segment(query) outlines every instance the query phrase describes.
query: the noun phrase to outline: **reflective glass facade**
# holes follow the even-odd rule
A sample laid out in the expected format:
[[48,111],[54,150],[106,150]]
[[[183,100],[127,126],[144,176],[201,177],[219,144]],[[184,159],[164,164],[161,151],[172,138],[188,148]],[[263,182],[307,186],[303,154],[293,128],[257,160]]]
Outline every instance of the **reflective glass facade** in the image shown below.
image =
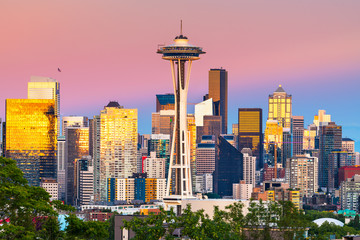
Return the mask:
[[278,88],[273,94],[269,95],[269,103],[268,101],[269,111],[268,120],[278,120],[280,126],[287,128],[291,128],[292,106],[292,96],[287,94],[281,86],[280,84]]
[[260,170],[263,166],[263,146],[262,141],[263,143],[262,124],[262,108],[239,108],[238,111],[238,148],[240,152],[244,148],[251,148],[253,156],[255,156],[257,160],[256,168]]
[[[227,132],[227,126],[228,104],[228,72],[224,69],[211,69],[209,72],[209,91],[208,98],[212,98],[213,99],[214,115],[222,117],[221,134],[226,134]],[[207,135],[209,134],[205,134],[203,135]]]
[[110,106],[110,104],[101,111],[100,120],[100,198],[105,201],[107,198],[107,178],[127,178],[137,171],[137,156],[138,128],[137,109],[125,109],[120,106]]
[[6,99],[6,141],[5,156],[17,161],[17,165],[23,172],[30,185],[39,186],[42,178],[57,178],[57,160],[56,156],[57,148],[57,115],[55,111],[55,101],[47,99]]
[[65,147],[66,155],[65,177],[66,179],[66,204],[75,204],[75,200],[77,185],[76,187],[77,172],[75,168],[78,160],[85,156],[89,155],[89,127],[68,127],[65,132],[66,134],[66,149]]

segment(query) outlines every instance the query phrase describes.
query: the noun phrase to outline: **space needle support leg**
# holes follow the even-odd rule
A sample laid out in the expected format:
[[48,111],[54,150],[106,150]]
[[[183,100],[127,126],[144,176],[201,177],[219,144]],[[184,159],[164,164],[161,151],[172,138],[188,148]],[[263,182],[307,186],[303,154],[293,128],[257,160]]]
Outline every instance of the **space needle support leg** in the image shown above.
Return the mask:
[[[175,113],[175,115],[173,131],[173,135],[172,139],[170,157],[169,170],[168,175],[166,192],[166,196],[170,196],[170,188],[172,177],[172,169],[174,158],[175,140],[176,131],[177,125],[177,117]],[[172,77],[173,81],[174,93],[175,99],[175,103],[177,102],[176,85],[176,79],[175,68],[174,66],[175,64],[173,60],[170,61],[171,67]],[[177,104],[175,104],[175,112],[177,111]]]

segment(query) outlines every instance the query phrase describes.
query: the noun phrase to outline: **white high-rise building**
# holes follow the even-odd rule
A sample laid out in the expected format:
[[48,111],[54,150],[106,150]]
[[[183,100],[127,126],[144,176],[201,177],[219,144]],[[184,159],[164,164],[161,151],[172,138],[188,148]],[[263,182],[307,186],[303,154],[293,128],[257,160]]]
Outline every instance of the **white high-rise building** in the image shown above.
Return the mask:
[[147,178],[165,178],[165,159],[163,158],[156,158],[156,152],[151,152],[149,157],[144,160],[143,165],[144,169],[143,170],[144,173],[147,173]]
[[254,185],[245,183],[243,180],[239,182],[241,183],[233,184],[233,199],[240,199],[249,200],[253,191],[253,186]]
[[205,125],[203,123],[203,118],[204,116],[213,115],[213,102],[211,97],[210,99],[208,99],[195,105],[195,123],[197,127]]
[[57,80],[47,77],[35,76],[31,76],[31,79],[29,83],[28,81],[28,99],[51,99],[55,100],[55,108],[54,110],[56,114],[57,118],[57,133],[59,137],[60,133],[60,84]]
[[251,184],[253,188],[254,186],[255,188],[256,180],[255,176],[256,166],[256,157],[252,156],[252,150],[249,148],[244,148],[240,151],[243,155],[243,178],[246,184]]

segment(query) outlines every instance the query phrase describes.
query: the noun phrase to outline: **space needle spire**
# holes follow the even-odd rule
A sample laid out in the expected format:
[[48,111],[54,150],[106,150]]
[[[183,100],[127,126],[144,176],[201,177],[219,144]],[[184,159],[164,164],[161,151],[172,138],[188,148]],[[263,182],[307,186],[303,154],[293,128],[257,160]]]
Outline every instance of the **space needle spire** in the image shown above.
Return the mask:
[[192,62],[196,60],[200,59],[200,54],[205,54],[202,48],[189,44],[189,40],[182,32],[182,20],[180,26],[180,35],[175,37],[173,44],[159,48],[157,53],[162,54],[162,59],[170,61],[175,99],[175,120],[171,148],[169,169],[165,200],[167,199],[178,200],[192,198],[193,196],[192,190],[190,160],[190,143],[189,134],[187,128],[187,98]]

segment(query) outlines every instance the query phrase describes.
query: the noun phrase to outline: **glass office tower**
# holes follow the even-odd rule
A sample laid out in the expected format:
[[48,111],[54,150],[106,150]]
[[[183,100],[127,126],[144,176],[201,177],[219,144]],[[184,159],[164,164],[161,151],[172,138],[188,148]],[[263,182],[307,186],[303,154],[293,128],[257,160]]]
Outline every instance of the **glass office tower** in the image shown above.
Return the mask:
[[238,150],[240,151],[244,148],[251,148],[253,156],[255,156],[257,160],[256,167],[257,169],[261,169],[263,166],[263,144],[262,121],[262,108],[238,108]]
[[55,101],[48,99],[6,99],[6,140],[5,156],[17,161],[17,165],[23,172],[30,185],[35,186],[39,186],[42,178],[56,178],[57,174],[57,160],[56,156],[57,148],[57,125],[58,121],[55,109]]

